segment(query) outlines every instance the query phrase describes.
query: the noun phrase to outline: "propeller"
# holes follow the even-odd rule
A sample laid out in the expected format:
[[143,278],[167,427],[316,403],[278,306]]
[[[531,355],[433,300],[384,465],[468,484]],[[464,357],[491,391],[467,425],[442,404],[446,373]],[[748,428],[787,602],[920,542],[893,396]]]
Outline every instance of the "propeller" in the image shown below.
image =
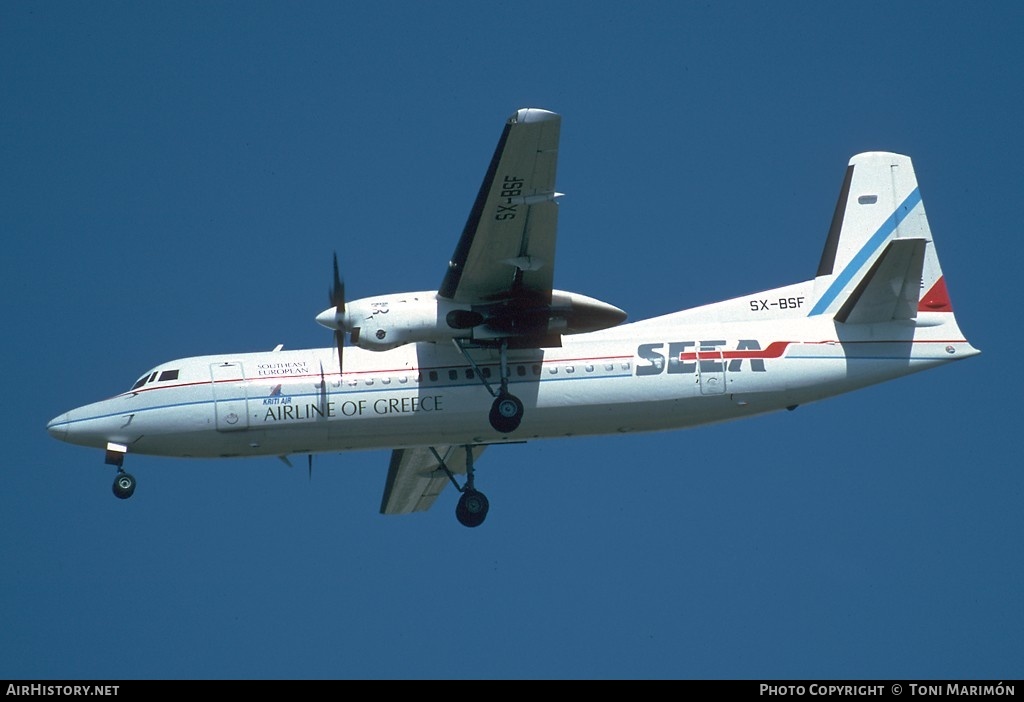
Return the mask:
[[343,369],[342,360],[344,341],[345,290],[343,281],[340,276],[337,256],[336,251],[333,256],[333,281],[330,293],[330,303],[335,307],[336,313],[336,318],[339,323],[334,334],[339,354],[339,375]]
[[317,316],[316,321],[326,327],[334,330],[335,342],[338,348],[339,366],[339,375],[343,369],[343,354],[345,327],[345,287],[340,275],[336,251],[333,258],[333,281],[329,293],[329,301],[332,306]]

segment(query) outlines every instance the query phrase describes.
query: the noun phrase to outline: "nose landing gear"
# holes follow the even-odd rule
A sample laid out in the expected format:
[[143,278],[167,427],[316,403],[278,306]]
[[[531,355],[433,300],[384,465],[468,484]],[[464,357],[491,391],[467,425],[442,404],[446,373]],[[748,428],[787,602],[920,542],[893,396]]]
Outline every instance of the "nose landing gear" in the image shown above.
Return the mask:
[[109,442],[106,447],[105,464],[117,466],[117,473],[112,488],[115,496],[120,499],[129,499],[133,494],[136,487],[136,480],[132,475],[124,471],[123,467],[124,457],[127,451],[126,446]]

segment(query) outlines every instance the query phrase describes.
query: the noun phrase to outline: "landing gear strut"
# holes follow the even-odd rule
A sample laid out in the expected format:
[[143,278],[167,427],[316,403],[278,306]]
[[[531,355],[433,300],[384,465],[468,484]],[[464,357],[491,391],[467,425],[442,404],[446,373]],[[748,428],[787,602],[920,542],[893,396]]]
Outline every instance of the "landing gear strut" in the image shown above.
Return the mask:
[[508,391],[509,379],[509,372],[507,358],[507,340],[502,340],[499,348],[500,360],[500,389],[496,393],[477,365],[467,352],[466,347],[458,340],[454,340],[457,346],[463,355],[472,366],[487,389],[495,398],[489,414],[489,420],[493,428],[499,433],[506,434],[513,432],[520,426],[524,413],[524,407],[522,401]]
[[489,510],[489,502],[485,495],[474,488],[473,446],[466,445],[467,478],[464,486],[459,486],[454,476],[436,450],[432,448],[431,449],[441,468],[461,494],[457,504],[455,512],[457,520],[466,527],[476,527],[483,523]]

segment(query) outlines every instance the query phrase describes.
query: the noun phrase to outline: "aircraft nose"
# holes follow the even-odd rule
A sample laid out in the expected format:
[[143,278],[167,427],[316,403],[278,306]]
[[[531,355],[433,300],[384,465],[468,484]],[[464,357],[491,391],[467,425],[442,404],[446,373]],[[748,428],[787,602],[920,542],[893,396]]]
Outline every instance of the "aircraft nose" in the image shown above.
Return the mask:
[[60,440],[66,440],[68,431],[69,419],[68,413],[64,413],[56,417],[49,422],[47,426],[47,430],[50,435]]

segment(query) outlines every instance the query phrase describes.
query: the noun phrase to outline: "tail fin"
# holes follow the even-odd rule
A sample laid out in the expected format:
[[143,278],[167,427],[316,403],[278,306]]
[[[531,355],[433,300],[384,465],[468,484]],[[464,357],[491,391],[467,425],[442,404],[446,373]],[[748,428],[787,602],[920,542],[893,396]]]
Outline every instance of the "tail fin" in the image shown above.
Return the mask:
[[842,323],[866,323],[915,318],[919,312],[953,312],[951,306],[911,160],[908,156],[882,152],[869,152],[856,155],[850,160],[815,282],[814,302],[808,316],[832,315]]

